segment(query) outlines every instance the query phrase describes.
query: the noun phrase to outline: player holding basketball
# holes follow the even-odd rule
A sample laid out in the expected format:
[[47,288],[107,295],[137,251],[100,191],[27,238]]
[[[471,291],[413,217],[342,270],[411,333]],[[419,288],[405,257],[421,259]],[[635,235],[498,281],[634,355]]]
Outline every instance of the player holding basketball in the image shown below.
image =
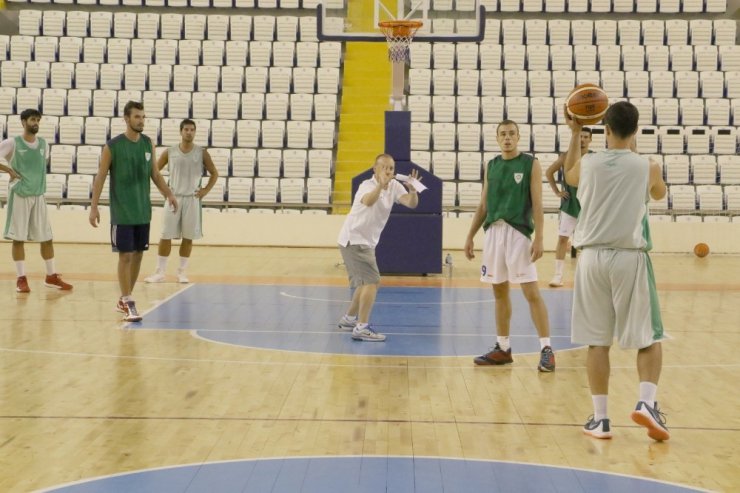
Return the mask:
[[6,139],[0,143],[0,156],[8,162],[9,166],[0,165],[0,170],[9,174],[11,179],[8,196],[7,217],[4,232],[4,238],[12,241],[12,257],[16,265],[17,280],[16,291],[20,293],[30,293],[25,270],[25,242],[30,241],[40,242],[40,251],[46,266],[45,286],[62,290],[71,290],[73,286],[63,281],[55,268],[52,230],[47,215],[47,207],[44,195],[46,191],[46,166],[49,155],[49,148],[45,140],[37,135],[41,118],[40,112],[34,109],[25,109],[20,115],[23,131],[23,135]]
[[[418,193],[410,182],[402,184],[395,179],[395,163],[391,155],[381,154],[376,159],[373,168],[374,174],[372,178],[362,182],[355,195],[352,207],[339,234],[338,243],[348,274],[351,287],[355,289],[349,309],[339,322],[338,327],[342,330],[352,331],[352,339],[361,341],[382,342],[387,336],[374,332],[369,323],[369,319],[375,300],[380,280],[380,275],[376,260],[375,249],[394,204],[399,203],[414,210],[418,204]],[[419,181],[418,172],[413,170],[410,177]]]
[[639,111],[629,102],[619,102],[610,106],[604,118],[606,129],[607,150],[582,156],[580,141],[582,126],[565,112],[572,135],[565,162],[566,180],[569,185],[577,187],[581,210],[574,236],[574,245],[582,250],[576,271],[572,317],[572,342],[588,345],[587,370],[594,411],[582,431],[596,438],[611,438],[607,401],[610,368],[609,351],[615,336],[622,348],[637,348],[637,368],[640,381],[638,403],[631,416],[634,421],[648,429],[648,435],[655,440],[667,440],[670,436],[656,401],[657,385],[661,371],[663,329],[653,271],[648,252],[652,248],[648,219],[648,200],[664,198],[666,191],[659,164],[630,151],[631,141],[638,128]]
[[[546,176],[549,184],[554,194],[561,198],[559,225],[559,234],[555,254],[555,275],[549,283],[550,287],[563,287],[562,279],[564,262],[568,246],[568,241],[573,234],[580,209],[580,205],[577,198],[577,188],[569,185],[563,181],[561,191],[555,180],[555,174],[562,169],[565,157],[564,153],[546,169]],[[588,153],[592,138],[591,128],[583,127],[580,136],[580,147],[582,155]]]
[[118,279],[121,295],[116,308],[123,313],[125,321],[136,322],[142,319],[138,312],[132,294],[139,272],[143,253],[149,246],[149,224],[151,220],[150,178],[166,198],[173,210],[177,211],[177,201],[156,166],[154,143],[143,132],[145,116],[143,105],[139,102],[129,101],[124,108],[124,117],[127,127],[125,132],[111,139],[103,148],[98,173],[94,181],[89,219],[91,225],[96,228],[100,221],[98,205],[105,181],[109,171],[111,176],[110,188],[111,240],[113,251],[118,253]]
[[[202,238],[202,222],[201,199],[206,196],[217,182],[218,172],[207,150],[193,143],[197,127],[193,120],[185,119],[180,124],[181,143],[164,150],[157,163],[159,171],[169,164],[170,172],[169,185],[177,199],[179,210],[172,212],[166,203],[163,209],[163,228],[158,250],[157,268],[154,274],[144,279],[148,283],[164,282],[166,276],[166,266],[171,250],[172,239],[183,238],[179,250],[180,257],[177,277],[178,283],[188,283],[186,269],[192,250],[193,240]],[[210,177],[205,187],[200,187],[204,166]]]
[[491,351],[474,359],[476,365],[501,365],[513,362],[510,343],[510,322],[512,313],[509,283],[519,283],[530,308],[530,313],[539,336],[541,350],[538,370],[544,372],[555,371],[555,359],[550,342],[548,312],[537,285],[537,272],[534,263],[543,255],[543,222],[541,167],[533,156],[519,152],[518,145],[520,136],[517,124],[510,120],[505,120],[497,126],[497,137],[502,153],[487,164],[485,171],[481,198],[465,243],[465,255],[470,260],[474,258],[474,236],[482,225],[485,231],[481,272],[481,282],[492,284],[495,303],[497,342]]

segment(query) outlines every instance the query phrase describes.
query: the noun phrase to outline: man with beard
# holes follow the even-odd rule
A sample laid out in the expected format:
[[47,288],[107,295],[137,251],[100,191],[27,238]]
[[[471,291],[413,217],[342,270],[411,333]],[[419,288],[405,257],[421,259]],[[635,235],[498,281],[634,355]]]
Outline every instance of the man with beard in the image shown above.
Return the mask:
[[[179,208],[177,212],[171,211],[165,203],[162,234],[159,244],[158,251],[157,268],[154,274],[144,279],[146,283],[164,282],[166,278],[166,268],[171,249],[172,239],[181,238],[179,266],[176,279],[180,283],[188,283],[186,269],[192,250],[193,240],[202,238],[202,222],[201,199],[206,196],[217,182],[218,172],[207,150],[194,144],[196,125],[193,120],[185,119],[180,124],[181,143],[164,150],[157,163],[157,167],[160,171],[169,164],[170,173],[169,184],[178,201]],[[205,188],[200,186],[204,167],[210,176]]]
[[495,345],[489,352],[474,359],[475,365],[500,365],[513,363],[510,341],[510,324],[512,313],[510,294],[510,283],[518,283],[529,305],[531,317],[539,336],[541,350],[538,371],[551,372],[555,370],[555,360],[550,341],[548,313],[537,284],[537,271],[534,264],[543,254],[543,242],[542,173],[538,160],[531,155],[522,153],[518,148],[520,136],[518,126],[514,121],[504,120],[497,126],[496,137],[502,152],[488,163],[485,170],[481,199],[473,219],[464,248],[466,257],[470,260],[474,258],[474,237],[482,225],[485,231],[481,271],[481,281],[492,285],[495,302],[495,315],[497,338]]
[[130,101],[124,106],[124,117],[127,127],[125,132],[111,139],[103,148],[98,173],[94,181],[89,220],[93,227],[97,227],[100,221],[98,205],[106,177],[110,170],[111,180],[110,186],[111,242],[113,251],[119,253],[117,274],[121,294],[116,307],[124,316],[124,321],[137,322],[142,319],[137,310],[132,292],[137,280],[144,251],[149,247],[149,230],[151,218],[150,178],[165,197],[173,211],[177,211],[177,201],[156,166],[154,143],[143,132],[145,116],[143,103]]
[[0,156],[7,160],[10,166],[0,165],[0,170],[9,173],[11,179],[8,196],[7,217],[4,232],[4,238],[12,241],[12,257],[16,265],[17,276],[16,291],[22,293],[30,293],[25,270],[25,253],[24,244],[27,240],[40,242],[41,255],[46,265],[45,286],[62,290],[71,290],[73,286],[63,281],[55,269],[52,230],[47,217],[47,208],[44,195],[46,191],[46,166],[49,155],[49,149],[45,139],[37,136],[42,115],[36,109],[26,109],[20,115],[24,135],[6,139],[0,145]]

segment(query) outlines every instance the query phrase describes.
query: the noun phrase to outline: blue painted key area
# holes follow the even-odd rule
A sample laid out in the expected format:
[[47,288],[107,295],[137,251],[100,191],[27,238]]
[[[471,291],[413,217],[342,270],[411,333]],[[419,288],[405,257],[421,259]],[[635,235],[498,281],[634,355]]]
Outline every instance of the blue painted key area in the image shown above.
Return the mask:
[[[147,314],[141,324],[131,324],[132,328],[191,330],[204,339],[246,347],[337,354],[415,356],[458,356],[483,354],[494,344],[494,303],[491,288],[447,288],[383,287],[379,290],[371,321],[375,330],[387,335],[385,343],[352,341],[349,333],[337,330],[337,322],[349,306],[351,291],[347,288],[323,286],[299,286],[211,285],[198,284],[180,293]],[[572,290],[543,290],[542,294],[548,307],[551,327],[552,347],[556,350],[575,347],[570,342],[570,323]],[[540,350],[539,342],[529,314],[529,307],[520,290],[511,290],[513,311],[511,327],[513,353],[534,353]]]

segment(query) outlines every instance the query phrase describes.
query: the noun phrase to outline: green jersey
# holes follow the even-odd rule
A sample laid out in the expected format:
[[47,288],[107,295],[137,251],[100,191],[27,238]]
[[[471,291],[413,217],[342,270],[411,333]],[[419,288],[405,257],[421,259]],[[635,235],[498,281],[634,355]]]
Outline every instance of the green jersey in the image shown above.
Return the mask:
[[150,182],[152,170],[153,146],[149,137],[144,134],[140,134],[140,138],[135,142],[128,139],[124,133],[112,138],[107,144],[112,155],[110,170],[110,202],[111,224],[118,225],[134,225],[149,224],[151,220]]
[[486,197],[487,213],[484,223],[484,229],[498,220],[503,220],[530,239],[534,229],[534,224],[532,216],[532,204],[530,186],[532,169],[534,158],[530,155],[522,153],[511,159],[507,160],[498,155],[487,164],[487,184],[488,188]]
[[[577,194],[578,188],[567,184],[565,180],[565,173],[563,169],[562,177],[563,176],[562,182],[563,188],[568,194],[568,198],[561,199],[560,211],[561,211],[573,217],[577,218],[580,214],[581,208],[580,204],[577,198]],[[586,153],[593,153],[590,150]]]
[[10,162],[10,167],[21,175],[21,180],[12,187],[12,192],[20,196],[38,196],[43,195],[46,191],[46,166],[48,151],[47,143],[43,138],[37,137],[38,144],[36,148],[29,147],[26,141],[20,136],[14,137],[14,150]]

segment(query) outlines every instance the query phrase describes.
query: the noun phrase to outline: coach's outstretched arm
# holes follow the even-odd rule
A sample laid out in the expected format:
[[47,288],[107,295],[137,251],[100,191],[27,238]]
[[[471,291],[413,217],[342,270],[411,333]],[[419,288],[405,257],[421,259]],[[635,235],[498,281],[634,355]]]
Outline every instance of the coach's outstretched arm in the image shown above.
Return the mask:
[[580,134],[582,129],[582,125],[570,116],[567,109],[567,105],[564,105],[564,114],[566,122],[572,133],[569,147],[567,153],[566,151],[564,166],[566,183],[572,186],[577,187],[579,183],[580,173],[580,162],[581,158],[580,141]]
[[[415,209],[418,205],[419,200],[417,191],[410,181],[402,182],[402,184],[409,192],[399,197],[399,202],[406,207],[411,209]],[[411,170],[410,179],[419,181],[422,179],[419,175],[417,170]]]

